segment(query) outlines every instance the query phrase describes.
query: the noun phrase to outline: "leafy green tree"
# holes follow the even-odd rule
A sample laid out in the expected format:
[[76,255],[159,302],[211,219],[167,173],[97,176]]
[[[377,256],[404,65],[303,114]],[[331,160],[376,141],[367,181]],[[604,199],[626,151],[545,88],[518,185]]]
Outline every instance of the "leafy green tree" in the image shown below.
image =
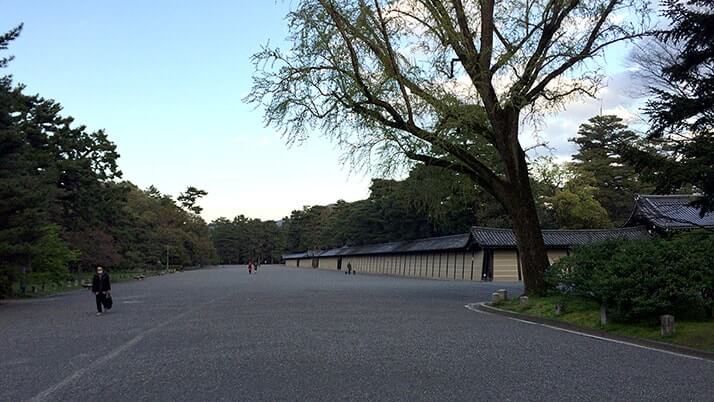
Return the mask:
[[[695,203],[701,207],[701,213],[714,210],[714,67],[714,8],[711,0],[690,0],[684,1],[664,0],[664,16],[671,22],[670,29],[658,32],[651,46],[642,47],[644,54],[638,59],[639,69],[646,72],[646,76],[652,78],[648,84],[649,94],[653,96],[648,102],[645,110],[650,119],[651,125],[646,146],[623,145],[629,160],[651,180],[656,184],[658,192],[669,193],[693,184],[704,196]],[[654,53],[651,49],[660,50]]]
[[17,116],[24,106],[24,98],[19,89],[12,89],[10,79],[5,77],[0,80],[0,275],[6,282],[0,284],[0,297],[8,293],[11,282],[17,279],[19,272],[32,271],[32,259],[41,253],[41,242],[50,223],[49,217],[50,199],[46,196],[54,194],[54,173],[47,161],[30,143],[27,133],[17,129]]
[[[50,221],[52,201],[56,193],[55,185],[58,174],[51,157],[46,150],[50,145],[50,140],[41,130],[40,125],[46,122],[40,118],[34,125],[27,122],[27,116],[36,112],[36,98],[23,95],[21,86],[14,87],[10,76],[0,77],[0,298],[10,293],[12,283],[25,274],[35,271],[57,272],[62,269],[66,270],[66,266],[60,266],[62,262],[69,261],[72,256],[58,235],[58,228]],[[9,43],[21,33],[21,25],[0,36],[0,50],[6,50]],[[3,57],[0,61],[0,68],[5,67],[12,57]]]
[[[115,222],[121,199],[111,182],[121,176],[116,163],[118,156],[115,146],[103,131],[89,133],[84,126],[74,126],[74,118],[60,116],[61,104],[36,96],[28,96],[21,94],[22,87],[18,87],[16,96],[21,98],[23,107],[15,113],[14,129],[26,142],[28,155],[35,161],[41,162],[45,167],[39,169],[51,189],[37,188],[38,196],[46,205],[45,213],[49,214],[48,218],[61,228],[61,235],[70,245],[73,250],[94,255],[76,260],[79,264],[77,269],[86,270],[98,262],[111,267],[115,259],[110,258],[102,262],[95,259],[98,254],[93,252],[87,241],[103,243],[104,237],[92,238],[86,234],[103,232],[100,228]],[[112,239],[105,244],[113,244]]]
[[570,140],[578,146],[577,152],[573,156],[574,161],[572,168],[575,177],[571,179],[580,186],[591,187],[594,191],[592,196],[605,209],[615,225],[621,225],[627,220],[632,211],[635,194],[646,193],[652,191],[652,186],[643,183],[634,167],[626,161],[619,151],[619,145],[623,143],[632,143],[639,142],[639,137],[624,124],[620,117],[612,115],[602,115],[590,118],[587,123],[582,124],[578,131],[578,136]]
[[418,164],[410,172],[409,176],[394,189],[414,208],[416,213],[424,215],[437,234],[452,234],[468,232],[472,225],[487,226],[506,227],[510,225],[505,212],[498,202],[489,194],[475,184],[465,175],[443,169]]
[[102,130],[87,133],[85,126],[73,127],[74,119],[70,117],[65,118],[59,117],[60,105],[51,101],[42,101],[39,113],[52,113],[54,126],[51,138],[51,148],[59,175],[57,183],[58,196],[56,201],[59,207],[57,219],[68,229],[77,230],[97,227],[107,223],[117,209],[117,202],[120,202],[119,195],[115,193],[111,182],[120,178],[122,174],[117,165],[118,154],[114,143],[109,140],[107,134]]
[[701,316],[706,310],[710,315],[714,306],[714,267],[711,250],[714,246],[714,236],[708,231],[677,233],[670,238],[645,239],[628,241],[614,240],[580,247],[570,256],[561,259],[549,269],[550,283],[560,291],[592,299],[607,306],[615,319],[626,321],[651,320],[662,314]]
[[116,238],[105,230],[97,228],[86,228],[74,231],[65,231],[63,237],[72,247],[77,253],[77,258],[73,260],[75,267],[78,271],[92,271],[97,265],[101,265],[105,267],[118,267],[122,259]]
[[132,267],[150,270],[161,269],[167,262],[167,246],[168,252],[169,264],[175,266],[193,266],[211,264],[216,258],[215,249],[211,240],[208,226],[200,217],[181,208],[168,195],[163,195],[153,186],[143,192],[131,183],[122,183],[118,185],[126,190],[126,203],[123,208],[120,222],[112,227],[113,234],[118,240],[120,252],[123,258],[122,267],[130,268]]
[[[549,264],[540,229],[525,152],[519,140],[522,112],[544,104],[554,106],[575,93],[591,93],[599,84],[600,75],[584,63],[612,44],[640,36],[644,30],[640,21],[647,13],[648,1],[597,0],[593,1],[451,1],[420,0],[367,2],[359,0],[301,0],[287,18],[293,47],[287,52],[266,47],[254,57],[258,71],[252,92],[245,100],[265,105],[265,121],[285,129],[290,142],[301,140],[317,127],[345,147],[348,158],[361,167],[375,155],[387,167],[414,161],[451,170],[470,178],[498,201],[508,215],[517,238],[526,293],[544,292],[543,273]],[[447,80],[455,72],[465,78],[455,83]],[[629,11],[626,21],[617,17]],[[451,68],[457,60],[463,69]]]
[[258,219],[250,219],[240,214],[231,221],[225,218],[219,218],[210,223],[211,238],[215,247],[221,264],[243,264],[249,260],[272,263],[280,260],[280,256],[285,250],[281,228],[273,221],[262,221]]
[[227,218],[222,217],[215,220],[209,224],[210,232],[212,241],[216,249],[220,264],[238,264],[240,261],[240,241],[236,226]]
[[78,258],[78,253],[70,249],[68,245],[60,236],[60,230],[58,226],[54,225],[45,226],[43,235],[39,241],[37,254],[33,256],[32,263],[33,261],[32,271],[39,272],[45,274],[46,281],[57,282],[64,280],[68,277],[68,272],[67,267]]
[[541,224],[544,228],[552,229],[560,227],[555,216],[551,198],[557,193],[563,190],[569,181],[573,179],[572,167],[571,169],[567,163],[557,163],[552,156],[544,156],[533,159],[530,164],[531,176],[531,184],[533,189],[535,201]]
[[607,228],[613,227],[607,212],[594,197],[592,188],[585,186],[567,186],[565,189],[559,190],[548,200],[554,214],[557,226],[561,228],[572,229]]

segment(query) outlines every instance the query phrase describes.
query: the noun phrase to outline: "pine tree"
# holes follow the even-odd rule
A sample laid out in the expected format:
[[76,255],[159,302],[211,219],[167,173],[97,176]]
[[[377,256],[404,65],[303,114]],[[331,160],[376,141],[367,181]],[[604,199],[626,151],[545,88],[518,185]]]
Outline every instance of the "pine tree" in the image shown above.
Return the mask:
[[181,193],[177,198],[182,207],[188,211],[192,212],[199,216],[203,208],[197,204],[199,199],[209,194],[205,191],[192,186],[189,186],[184,193]]
[[[0,77],[0,297],[8,294],[12,283],[23,273],[31,272],[35,269],[56,271],[63,268],[63,264],[72,257],[59,236],[58,228],[50,222],[51,199],[54,195],[57,172],[52,163],[51,157],[46,151],[49,147],[48,136],[41,132],[42,128],[27,122],[27,116],[34,113],[33,98],[22,94],[23,86],[14,87],[10,76]],[[9,42],[19,36],[21,25],[6,34],[0,36],[0,50],[6,49]],[[0,58],[0,67],[6,66],[11,57]]]
[[605,209],[614,224],[619,225],[625,222],[632,210],[634,196],[639,193],[648,192],[652,188],[641,181],[635,169],[627,163],[618,150],[618,145],[624,142],[630,143],[639,141],[637,135],[626,126],[619,117],[612,115],[605,115],[592,117],[587,123],[581,125],[577,137],[569,140],[578,145],[578,150],[573,156],[574,161],[573,170],[576,174],[575,183],[592,187],[594,191],[593,196]]
[[703,212],[714,210],[714,0],[692,0],[684,1],[666,0],[664,14],[673,23],[669,30],[660,33],[659,39],[680,49],[680,53],[663,69],[662,74],[673,83],[671,88],[650,88],[655,96],[647,105],[646,112],[650,116],[652,124],[650,139],[658,145],[658,152],[632,152],[632,160],[656,181],[660,189],[671,190],[689,184],[696,186],[705,196],[697,202]]

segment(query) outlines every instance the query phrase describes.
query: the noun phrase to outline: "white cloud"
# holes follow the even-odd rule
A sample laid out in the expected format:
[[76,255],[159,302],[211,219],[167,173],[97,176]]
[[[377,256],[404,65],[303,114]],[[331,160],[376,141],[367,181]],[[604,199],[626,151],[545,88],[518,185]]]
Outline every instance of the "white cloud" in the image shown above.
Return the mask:
[[530,124],[522,126],[521,142],[525,148],[545,141],[551,150],[538,149],[535,154],[542,155],[549,152],[559,160],[569,160],[571,155],[575,152],[574,144],[567,140],[576,136],[579,126],[584,123],[590,118],[599,114],[613,114],[619,116],[633,129],[637,129],[641,122],[640,112],[641,100],[630,96],[632,83],[626,70],[610,77],[595,98],[581,98],[573,101],[563,106],[562,111],[546,117],[536,125]]

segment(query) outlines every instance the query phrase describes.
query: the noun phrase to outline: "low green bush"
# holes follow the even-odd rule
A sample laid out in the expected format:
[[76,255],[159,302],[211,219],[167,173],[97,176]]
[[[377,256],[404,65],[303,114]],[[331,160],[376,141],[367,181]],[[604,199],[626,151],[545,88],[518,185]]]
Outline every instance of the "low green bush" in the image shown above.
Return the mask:
[[606,305],[613,320],[630,321],[654,318],[662,314],[671,314],[692,317],[706,313],[711,315],[714,308],[714,236],[709,232],[689,232],[675,235],[667,239],[662,238],[630,241],[615,240],[577,248],[572,255],[561,259],[547,271],[547,281],[556,292],[586,297]]

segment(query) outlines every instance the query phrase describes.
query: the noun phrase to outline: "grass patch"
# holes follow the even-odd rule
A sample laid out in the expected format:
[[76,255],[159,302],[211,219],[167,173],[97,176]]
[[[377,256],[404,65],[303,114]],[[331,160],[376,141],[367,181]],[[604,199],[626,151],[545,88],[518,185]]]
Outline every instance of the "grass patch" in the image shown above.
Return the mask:
[[[550,318],[587,328],[601,330],[615,334],[641,338],[670,343],[707,351],[714,352],[714,320],[695,321],[687,320],[676,320],[676,334],[671,337],[661,337],[659,324],[654,322],[626,323],[611,323],[604,326],[600,324],[599,315],[599,305],[595,302],[590,300],[568,296],[550,296],[546,297],[529,297],[529,306],[525,307],[519,305],[519,300],[509,300],[501,303],[496,307],[530,316]],[[564,311],[560,316],[555,314],[555,303],[560,303],[565,306]]]

